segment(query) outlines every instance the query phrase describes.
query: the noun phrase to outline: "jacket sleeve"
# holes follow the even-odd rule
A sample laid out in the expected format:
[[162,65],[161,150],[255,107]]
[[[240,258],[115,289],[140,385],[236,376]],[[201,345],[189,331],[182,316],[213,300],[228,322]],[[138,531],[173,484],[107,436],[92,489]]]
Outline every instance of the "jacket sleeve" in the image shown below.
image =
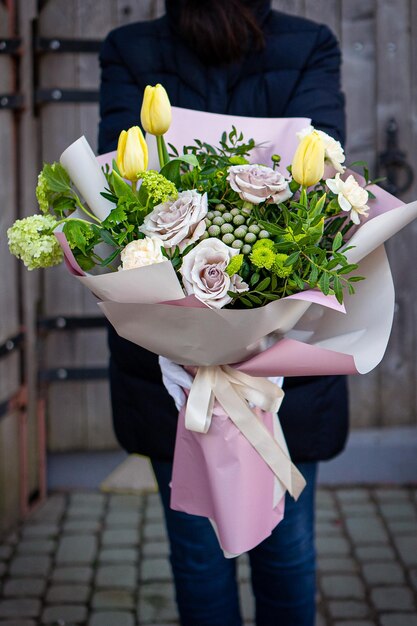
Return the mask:
[[98,149],[100,154],[113,150],[117,147],[118,137],[121,131],[139,123],[142,94],[141,89],[129,71],[127,65],[123,60],[112,30],[103,42],[100,53],[101,80],[100,87],[100,115]]
[[339,46],[335,37],[327,26],[320,26],[317,37],[316,43],[301,74],[300,78],[287,105],[284,115],[288,117],[310,117],[315,127],[326,132],[344,144],[345,140],[345,125],[344,96],[341,90],[341,56]]

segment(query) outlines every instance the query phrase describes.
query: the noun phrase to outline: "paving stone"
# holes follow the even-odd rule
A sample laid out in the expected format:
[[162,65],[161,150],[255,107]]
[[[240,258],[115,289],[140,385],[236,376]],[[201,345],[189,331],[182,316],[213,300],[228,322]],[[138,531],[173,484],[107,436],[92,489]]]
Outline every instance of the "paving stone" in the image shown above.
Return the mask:
[[242,558],[244,557],[239,557],[237,563],[237,576],[239,581],[249,581],[251,576],[250,564],[249,563],[248,559]]
[[147,509],[146,508],[146,512],[145,516],[147,521],[150,522],[157,522],[162,523],[164,518],[164,514],[163,511],[162,506],[154,506],[156,507],[151,507]]
[[6,597],[24,597],[29,598],[42,596],[46,586],[46,580],[39,578],[34,579],[26,578],[14,578],[6,581],[3,590],[3,595]]
[[23,619],[21,620],[19,619],[15,620],[4,620],[6,621],[1,620],[0,622],[0,626],[36,626],[36,625],[35,621],[28,619],[29,620]]
[[103,507],[77,506],[73,505],[68,509],[67,514],[66,521],[70,521],[77,519],[88,519],[97,521],[100,520],[103,515]]
[[155,540],[159,538],[166,538],[167,534],[166,532],[166,528],[164,523],[155,522],[153,523],[150,522],[145,525],[144,530],[144,534],[145,540]]
[[41,602],[37,599],[31,599],[20,598],[14,599],[0,600],[0,618],[15,618],[36,617],[39,615],[41,608]]
[[336,622],[331,626],[375,626],[375,622],[373,622],[365,620],[357,620],[353,621],[349,620],[350,621]]
[[402,613],[395,613],[391,614],[384,614],[380,616],[380,626],[417,626],[417,615],[413,615]]
[[65,497],[61,496],[50,496],[48,500],[37,509],[34,513],[30,515],[29,520],[31,522],[53,522],[57,522],[61,519],[65,509],[66,503]]
[[137,572],[135,567],[131,565],[110,565],[106,566],[101,566],[97,568],[96,582],[96,586],[99,587],[120,588],[133,589],[136,587]]
[[24,539],[35,538],[43,538],[54,537],[58,534],[59,530],[58,524],[28,524],[23,527],[22,535]]
[[17,556],[11,561],[10,570],[11,575],[14,576],[30,577],[35,576],[46,576],[48,573],[50,568],[51,560],[48,556],[40,555],[42,556]]
[[386,610],[390,611],[397,610],[410,611],[414,609],[415,607],[411,591],[405,587],[379,587],[371,590],[371,598],[373,603],[377,610],[381,611]]
[[5,560],[9,559],[13,551],[13,547],[9,545],[0,545],[0,560]]
[[82,535],[70,535],[66,536],[62,536],[60,540],[56,556],[56,562],[61,565],[64,564],[88,564],[92,563],[96,555],[97,547],[97,541],[95,537]]
[[120,589],[107,589],[104,591],[99,591],[94,594],[92,600],[92,607],[95,609],[134,609],[134,594],[126,590]]
[[152,557],[163,556],[169,556],[169,545],[167,541],[162,540],[158,542],[154,541],[148,541],[143,544],[142,548],[142,552],[143,556],[147,557],[154,556]]
[[361,502],[361,503],[370,501],[370,493],[365,489],[345,489],[341,488],[336,493],[337,499],[342,503],[351,502],[349,503],[356,502],[356,503]]
[[118,494],[114,494],[110,496],[109,503],[109,509],[113,509],[130,511],[135,510],[142,510],[144,501],[143,496],[139,495]]
[[56,546],[56,542],[52,540],[41,539],[43,540],[31,541],[22,541],[18,544],[17,549],[17,554],[28,554],[26,555],[35,554],[49,554],[53,552]]
[[390,546],[386,545],[377,545],[373,546],[359,546],[355,548],[355,553],[358,559],[362,561],[385,561],[394,560],[395,556],[394,552]]
[[375,517],[368,516],[366,517],[346,518],[346,525],[348,533],[355,543],[361,544],[388,543],[388,536],[380,520]]
[[110,562],[115,563],[115,562],[124,563],[137,563],[139,555],[137,548],[110,548],[108,549],[103,549],[99,554],[99,562],[102,563]]
[[382,584],[393,585],[404,583],[404,576],[402,568],[396,563],[372,563],[364,564],[363,569],[363,575],[367,583],[373,586]]
[[317,549],[319,555],[327,555],[331,556],[342,555],[348,555],[350,551],[350,547],[348,542],[345,538],[333,537],[318,537],[316,541],[316,545]]
[[374,490],[374,494],[378,500],[383,501],[387,501],[391,500],[396,501],[408,501],[409,499],[408,492],[405,490],[400,488],[396,489],[388,488],[379,488]]
[[255,603],[251,585],[245,582],[240,585],[239,590],[240,603],[242,616],[245,621],[254,618],[255,612]]
[[416,515],[416,511],[414,506],[409,502],[384,502],[380,504],[380,508],[384,517],[391,519],[397,519],[410,518],[415,519]]
[[325,522],[317,522],[316,527],[316,535],[319,536],[339,536],[339,537],[343,536],[343,528],[340,522],[338,521]]
[[143,582],[150,582],[158,580],[170,580],[172,577],[172,572],[170,564],[167,559],[146,559],[142,561],[140,573],[141,578]]
[[325,508],[334,508],[335,504],[333,493],[319,488],[316,494],[316,506],[318,510]]
[[137,527],[140,523],[142,517],[140,511],[130,510],[122,510],[120,511],[116,510],[111,510],[106,517],[105,523],[107,528],[114,527]]
[[369,614],[369,608],[364,602],[356,601],[331,601],[328,605],[329,613],[333,619],[338,618],[344,619],[355,618],[366,618]]
[[97,506],[95,505],[104,506],[106,499],[106,495],[93,492],[90,493],[86,492],[73,492],[70,497],[70,501],[71,505],[74,504],[89,505]]
[[138,616],[140,624],[155,624],[155,622],[176,621],[178,616],[174,593],[174,588],[172,584],[166,583],[141,584],[140,591],[140,596],[138,606]]
[[87,608],[83,606],[69,605],[61,605],[48,607],[43,611],[41,621],[45,624],[54,624],[58,622],[58,624],[78,623],[86,621],[87,615]]
[[102,525],[99,520],[95,519],[75,519],[71,518],[63,525],[63,531],[65,534],[70,533],[96,533],[100,531],[102,527]]
[[350,598],[355,599],[362,599],[366,593],[362,582],[359,577],[348,575],[324,575],[321,579],[321,584],[324,595],[330,598],[337,598],[346,599]]
[[375,515],[377,512],[376,506],[370,502],[341,502],[341,507],[344,513],[347,517],[360,516]]
[[315,515],[316,519],[317,522],[328,521],[336,521],[341,524],[341,520],[339,512],[335,509],[316,509]]
[[393,537],[397,548],[403,561],[406,565],[411,566],[417,565],[417,534],[411,536],[405,536]]
[[106,530],[102,533],[101,541],[103,546],[117,545],[118,546],[127,546],[138,545],[140,537],[138,529],[133,529],[128,529]]
[[72,585],[54,585],[47,591],[46,602],[50,604],[77,604],[86,603],[90,594],[90,590],[88,586],[84,585],[70,584]]
[[85,584],[91,581],[93,575],[93,571],[91,567],[57,567],[52,573],[52,579],[54,582],[69,583],[81,583]]
[[93,613],[88,623],[88,626],[135,626],[135,619],[133,614],[128,612],[122,611],[105,611],[101,612],[97,612]]
[[336,558],[328,557],[326,558],[319,558],[318,563],[318,569],[324,573],[335,572],[341,572],[354,573],[358,570],[358,566],[353,559],[349,558]]
[[385,520],[388,526],[391,533],[395,535],[411,535],[417,532],[417,518],[414,520],[395,520],[397,519],[389,520]]

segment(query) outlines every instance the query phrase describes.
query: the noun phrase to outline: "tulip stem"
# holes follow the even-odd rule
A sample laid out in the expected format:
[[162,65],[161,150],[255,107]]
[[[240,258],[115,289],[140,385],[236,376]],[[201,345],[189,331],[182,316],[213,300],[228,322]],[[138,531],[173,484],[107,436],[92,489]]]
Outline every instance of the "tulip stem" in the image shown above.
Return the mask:
[[161,170],[169,161],[169,158],[165,142],[163,135],[158,135],[156,136],[157,144],[158,156]]
[[84,206],[81,202],[77,194],[73,191],[75,197],[76,205],[87,215],[92,219],[98,223],[101,224],[101,220],[97,217]]

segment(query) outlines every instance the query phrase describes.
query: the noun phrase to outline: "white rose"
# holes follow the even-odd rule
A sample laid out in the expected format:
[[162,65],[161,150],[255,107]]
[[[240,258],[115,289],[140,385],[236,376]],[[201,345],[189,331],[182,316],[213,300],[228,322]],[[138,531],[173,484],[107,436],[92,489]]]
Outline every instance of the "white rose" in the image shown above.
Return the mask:
[[242,200],[255,204],[259,204],[266,201],[277,203],[283,202],[291,197],[292,193],[289,188],[289,181],[280,173],[269,167],[253,164],[230,166],[227,179],[232,189],[237,192]]
[[356,224],[360,223],[359,214],[368,217],[369,206],[368,208],[367,203],[369,196],[367,191],[359,185],[353,175],[351,175],[344,181],[340,178],[340,174],[338,172],[334,179],[327,179],[326,184],[329,189],[338,196],[338,203],[342,210],[346,212],[350,212],[350,219]]
[[146,237],[142,239],[135,240],[126,245],[121,254],[121,260],[122,264],[119,269],[125,270],[137,268],[162,262],[168,260],[163,255],[161,250],[163,243],[161,240],[155,237]]
[[[316,132],[318,133],[324,144],[325,150],[325,161],[333,167],[338,172],[342,173],[346,170],[342,164],[345,160],[345,155],[341,143],[323,131],[317,130]],[[311,125],[297,133],[297,137],[301,140],[306,136],[312,133],[316,129]]]
[[208,210],[207,201],[207,194],[202,195],[194,190],[187,190],[178,194],[178,198],[174,201],[167,201],[156,206],[150,214],[145,217],[144,222],[139,230],[147,235],[151,236],[155,235],[161,239],[165,248],[172,248],[178,246],[182,252],[190,244],[199,240],[206,230],[205,218]]
[[184,286],[188,295],[193,295],[208,306],[214,308],[221,308],[233,300],[226,292],[231,291],[238,293],[248,290],[248,285],[242,281],[241,277],[236,274],[231,277],[227,274],[226,269],[232,257],[238,254],[238,250],[229,247],[220,240],[215,238],[209,238],[201,242],[184,257],[181,269]]

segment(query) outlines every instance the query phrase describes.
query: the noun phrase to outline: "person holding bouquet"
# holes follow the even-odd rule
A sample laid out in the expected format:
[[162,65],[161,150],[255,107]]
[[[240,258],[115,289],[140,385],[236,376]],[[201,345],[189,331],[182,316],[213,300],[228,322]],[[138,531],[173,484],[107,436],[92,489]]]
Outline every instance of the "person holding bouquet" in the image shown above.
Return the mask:
[[[115,149],[120,132],[138,123],[140,105],[146,85],[164,83],[174,106],[236,116],[271,117],[310,117],[314,126],[344,143],[344,99],[340,89],[340,54],[337,42],[327,27],[305,20],[273,11],[268,0],[166,0],[166,15],[158,20],[133,24],[112,31],[105,40],[100,56],[102,71],[100,107],[99,152],[104,153]],[[169,484],[171,477],[177,416],[174,403],[163,385],[157,356],[121,338],[109,326],[110,374],[114,427],[121,445],[129,452],[150,455],[161,493],[171,547],[171,560],[181,623],[185,626],[237,626],[241,625],[234,560],[224,557],[208,519],[171,510],[169,506]],[[314,489],[318,461],[331,458],[343,449],[346,438],[348,414],[345,377],[287,378],[284,382],[285,397],[280,412],[280,419],[292,458],[306,479],[307,485],[297,503],[287,497],[284,519],[267,539],[249,553],[253,588],[256,601],[256,622],[258,626],[314,626],[315,612]]]

